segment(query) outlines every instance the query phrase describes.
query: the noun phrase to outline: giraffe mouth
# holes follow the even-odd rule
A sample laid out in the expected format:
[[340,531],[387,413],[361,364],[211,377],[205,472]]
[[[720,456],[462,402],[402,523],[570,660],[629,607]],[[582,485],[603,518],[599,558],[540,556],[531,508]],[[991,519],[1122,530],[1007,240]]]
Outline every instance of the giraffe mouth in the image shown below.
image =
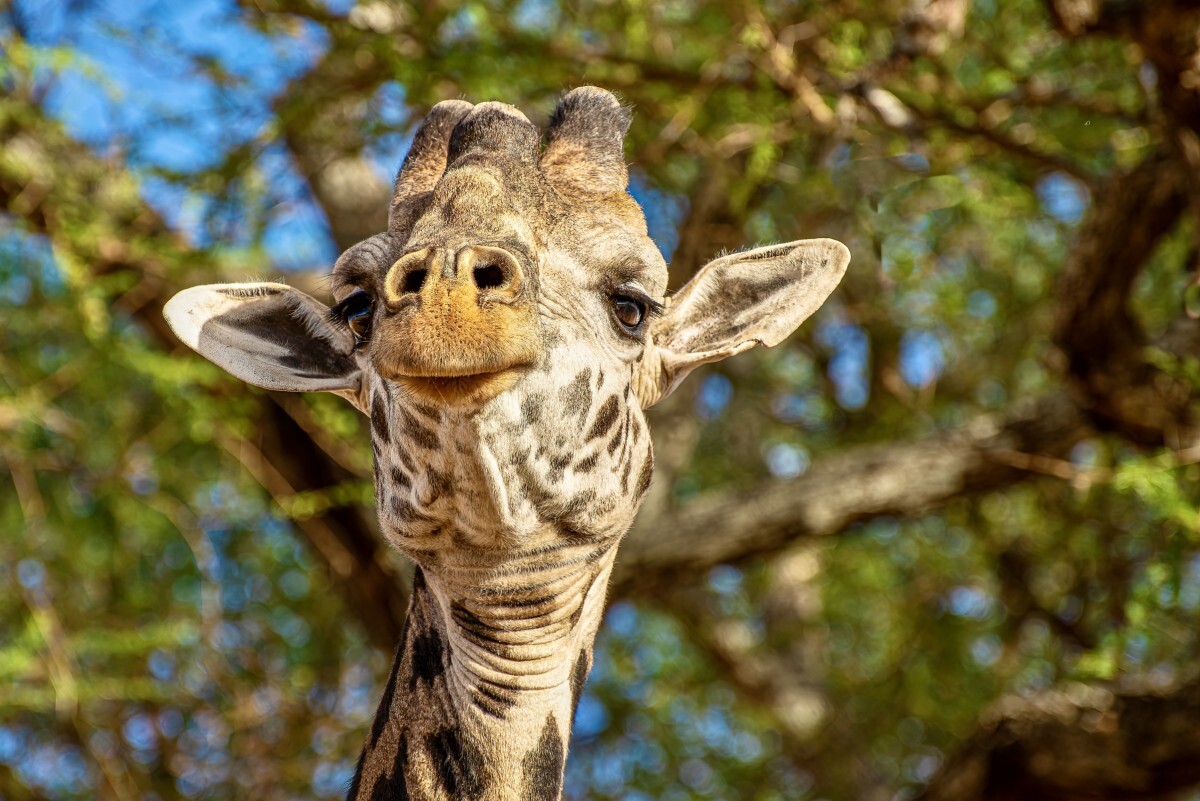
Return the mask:
[[478,405],[490,400],[513,386],[526,371],[526,367],[513,367],[491,372],[465,375],[443,376],[424,376],[398,375],[393,379],[400,387],[425,402],[459,405]]

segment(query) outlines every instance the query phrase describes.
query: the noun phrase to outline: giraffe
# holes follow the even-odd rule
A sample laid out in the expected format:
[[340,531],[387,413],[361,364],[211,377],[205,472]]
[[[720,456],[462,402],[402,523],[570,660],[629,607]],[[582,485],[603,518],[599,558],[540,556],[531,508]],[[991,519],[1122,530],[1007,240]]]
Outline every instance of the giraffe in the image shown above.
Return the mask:
[[558,800],[561,796],[569,728],[586,678],[616,550],[650,485],[654,455],[643,409],[667,396],[692,369],[754,347],[777,345],[824,302],[848,267],[849,251],[833,239],[806,240],[724,255],[704,266],[680,292],[666,298],[667,264],[650,238],[641,208],[629,194],[623,145],[631,114],[606,90],[584,86],[562,96],[544,135],[514,106],[447,100],[434,106],[418,130],[395,183],[387,230],[345,251],[333,266],[333,307],[280,283],[218,284],[188,288],[169,301],[164,314],[181,341],[243,381],[272,390],[335,392],[370,417],[378,518],[384,538],[415,562],[410,608],[393,665],[349,790],[350,801],[413,799]]

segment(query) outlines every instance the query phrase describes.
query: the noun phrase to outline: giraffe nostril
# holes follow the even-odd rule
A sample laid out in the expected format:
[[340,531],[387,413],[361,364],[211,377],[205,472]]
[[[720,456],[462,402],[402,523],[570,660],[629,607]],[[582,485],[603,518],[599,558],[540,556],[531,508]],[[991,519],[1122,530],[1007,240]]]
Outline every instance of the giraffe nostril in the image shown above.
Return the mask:
[[406,274],[404,278],[403,289],[404,293],[415,293],[420,291],[425,281],[427,273],[426,269],[417,269]]
[[503,270],[500,266],[493,264],[485,264],[474,268],[473,273],[474,282],[479,289],[484,289],[497,288],[503,286],[505,282],[505,274]]

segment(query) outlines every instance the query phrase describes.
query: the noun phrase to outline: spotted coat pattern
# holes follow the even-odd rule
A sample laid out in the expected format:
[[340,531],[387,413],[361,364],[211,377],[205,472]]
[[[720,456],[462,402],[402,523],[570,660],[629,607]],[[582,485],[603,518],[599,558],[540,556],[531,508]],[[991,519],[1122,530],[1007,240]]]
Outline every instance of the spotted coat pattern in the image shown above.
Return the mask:
[[592,647],[617,546],[648,490],[654,461],[643,409],[670,393],[693,368],[755,347],[776,345],[819,307],[845,271],[850,253],[834,240],[807,240],[726,255],[706,265],[677,293],[666,299],[666,265],[629,193],[622,144],[630,116],[609,92],[586,86],[562,97],[544,137],[517,109],[497,103],[441,102],[430,111],[397,178],[387,230],[347,250],[334,266],[334,309],[293,288],[273,283],[208,285],[183,290],[163,310],[180,339],[240,379],[271,390],[336,392],[371,417],[377,512],[384,536],[417,564],[409,615],[400,647],[350,789],[351,801],[422,799],[552,800],[560,796],[570,723],[592,660]]

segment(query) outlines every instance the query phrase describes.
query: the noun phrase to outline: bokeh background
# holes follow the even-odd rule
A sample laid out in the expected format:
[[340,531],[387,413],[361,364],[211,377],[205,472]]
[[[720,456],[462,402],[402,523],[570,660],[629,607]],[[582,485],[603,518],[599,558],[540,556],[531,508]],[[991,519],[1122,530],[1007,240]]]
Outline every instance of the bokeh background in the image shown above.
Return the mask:
[[344,795],[403,618],[410,567],[381,544],[373,522],[370,453],[364,419],[338,398],[273,395],[240,385],[182,347],[161,320],[162,302],[189,284],[276,276],[325,297],[323,277],[342,248],[384,228],[389,184],[422,111],[441,98],[504,99],[543,123],[562,90],[591,82],[618,92],[636,111],[627,149],[636,195],[679,286],[711,255],[749,243],[830,235],[855,254],[844,284],[788,343],[703,370],[651,417],[660,461],[652,494],[620,557],[594,671],[576,718],[566,783],[568,799],[956,799],[1195,798],[1200,775],[1200,462],[1195,413],[1199,368],[1200,17],[1186,0],[725,0],[473,0],[0,0],[0,799],[325,799]]

